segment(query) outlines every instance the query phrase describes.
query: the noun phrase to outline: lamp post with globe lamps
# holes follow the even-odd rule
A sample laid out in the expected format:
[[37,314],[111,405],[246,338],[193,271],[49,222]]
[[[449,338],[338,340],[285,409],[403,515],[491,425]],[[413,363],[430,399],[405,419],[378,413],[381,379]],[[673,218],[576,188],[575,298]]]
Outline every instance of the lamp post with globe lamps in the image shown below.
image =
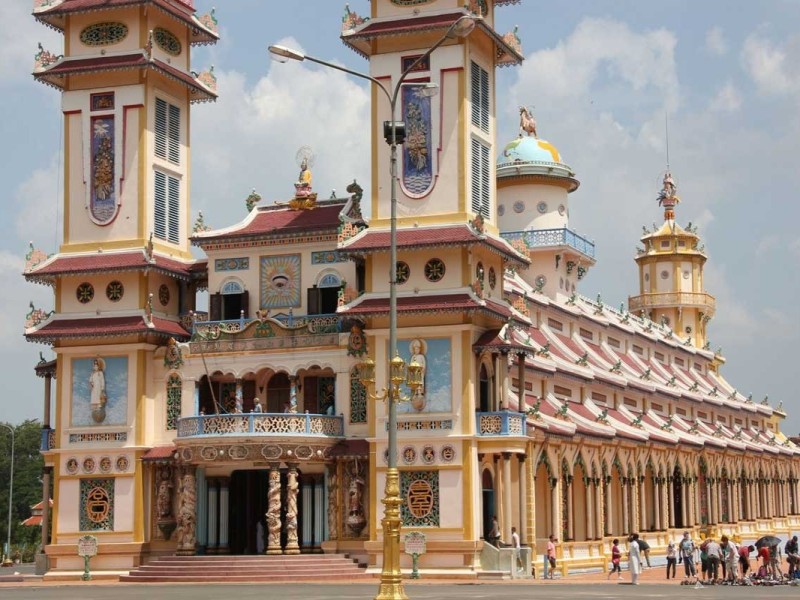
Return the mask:
[[11,537],[12,515],[13,497],[14,460],[15,448],[15,431],[13,427],[4,423],[0,423],[4,427],[10,431],[11,435],[11,460],[10,465],[9,488],[7,535],[5,554],[3,565],[6,566],[12,564],[11,557],[11,549],[10,545]]
[[[406,384],[414,391],[421,385],[422,367],[414,362],[409,365],[400,357],[397,347],[397,145],[403,143],[405,136],[405,124],[396,120],[397,101],[405,80],[409,74],[447,40],[466,37],[475,28],[477,17],[464,14],[453,22],[439,40],[405,69],[391,90],[379,80],[367,74],[352,70],[302,53],[284,46],[274,45],[269,47],[270,54],[281,63],[290,60],[302,61],[306,60],[368,80],[383,92],[389,102],[391,122],[384,122],[384,136],[390,147],[390,232],[389,299],[389,382],[387,387],[371,397],[378,399],[385,399],[388,403],[388,462],[383,503],[385,507],[383,525],[383,562],[380,587],[376,600],[403,600],[407,598],[403,589],[400,567],[400,506],[402,502],[400,496],[399,473],[397,466],[397,402],[405,400],[401,393],[401,385]],[[360,380],[367,386],[374,385],[375,362],[368,358],[361,366]],[[435,89],[434,85],[420,84],[426,88]]]

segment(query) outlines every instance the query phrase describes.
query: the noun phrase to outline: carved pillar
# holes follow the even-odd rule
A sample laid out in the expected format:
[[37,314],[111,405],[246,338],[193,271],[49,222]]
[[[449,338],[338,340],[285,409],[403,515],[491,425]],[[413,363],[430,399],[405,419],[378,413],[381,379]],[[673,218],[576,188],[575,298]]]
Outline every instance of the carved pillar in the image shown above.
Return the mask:
[[339,536],[340,511],[339,492],[339,476],[337,472],[337,463],[328,466],[327,481],[327,491],[328,495],[327,499],[328,537],[329,540],[338,540]]
[[191,465],[183,468],[179,491],[180,495],[177,519],[177,555],[194,555],[196,551],[196,490],[195,467]]
[[314,523],[312,547],[318,551],[321,547],[321,544],[324,539],[324,532],[325,524],[322,516],[326,513],[325,509],[324,486],[321,477],[313,483],[313,507]]
[[574,500],[573,496],[574,492],[573,479],[571,475],[567,475],[562,479],[562,484],[567,486],[566,492],[567,504],[567,530],[566,535],[569,540],[575,540],[574,531]]
[[602,479],[595,479],[593,484],[594,488],[595,498],[595,539],[601,539],[605,536],[604,523],[604,499]]
[[562,537],[560,523],[561,504],[560,499],[560,487],[561,479],[557,477],[553,477],[551,480],[551,505],[552,509],[551,514],[551,527],[550,532],[557,537]]
[[629,490],[630,484],[626,477],[622,483],[623,509],[623,520],[622,531],[624,536],[631,532],[630,525],[631,521],[630,512],[630,507],[629,498],[630,494]]
[[235,405],[234,409],[236,413],[243,413],[243,383],[241,378],[237,378],[235,381],[236,388],[235,389]]
[[44,397],[43,416],[43,428],[50,429],[51,409],[51,390],[52,374],[48,372],[45,375]]
[[49,492],[50,488],[50,479],[52,467],[44,467],[42,471],[42,512],[41,535],[42,553],[44,553],[46,547],[49,543],[49,528],[50,508],[49,504],[50,500],[50,496]]
[[294,375],[289,376],[290,386],[290,408],[289,412],[293,413],[297,413],[298,408],[297,389],[297,385],[298,377]]
[[208,531],[207,554],[216,554],[218,543],[218,502],[219,496],[218,479],[210,477],[207,481],[208,489],[207,500],[207,521]]
[[288,466],[286,499],[287,504],[286,517],[286,529],[287,533],[285,554],[300,554],[298,539],[298,495],[299,487],[297,467],[297,463],[289,463]]
[[155,467],[155,476],[156,500],[154,508],[154,519],[161,535],[164,540],[169,540],[177,525],[173,510],[173,471],[171,467],[166,465],[160,465]]
[[595,515],[594,488],[592,480],[587,477],[585,480],[586,506],[585,504],[586,524],[586,539],[591,540],[595,539]]
[[502,479],[503,485],[502,493],[503,515],[502,524],[503,540],[510,543],[511,537],[512,517],[511,470],[511,453],[503,453],[502,458]]
[[524,413],[527,409],[526,397],[525,376],[526,371],[525,366],[525,354],[520,352],[517,356],[518,360],[517,364],[518,370],[518,381],[519,389],[518,387],[519,401],[518,410]]
[[227,477],[223,477],[218,481],[220,482],[219,497],[219,535],[218,554],[229,554],[229,489],[230,479]]
[[644,531],[648,529],[647,525],[646,490],[646,485],[644,476],[639,476],[638,480],[639,508],[638,531]]
[[657,531],[662,530],[661,523],[661,504],[660,489],[661,485],[657,477],[653,481],[654,519],[653,528]]
[[611,499],[613,488],[610,483],[610,477],[604,480],[603,486],[603,497],[606,520],[606,526],[604,532],[604,536],[606,531],[610,534],[613,534],[615,530],[614,517],[614,511],[609,508],[609,505],[614,505],[614,501],[619,499]]
[[268,548],[266,553],[272,555],[283,554],[280,543],[281,533],[281,480],[280,476],[279,463],[269,463],[270,468],[268,479],[268,506],[266,515],[268,539],[267,546]]
[[207,507],[208,497],[208,488],[205,476],[205,470],[201,468],[196,469],[197,497],[197,520],[196,531],[197,545],[201,552],[205,551],[207,546],[208,524],[208,511]]
[[527,515],[528,510],[527,505],[527,481],[525,465],[525,455],[517,454],[518,464],[518,486],[519,498],[518,502],[519,514],[519,523],[518,530],[521,544],[526,543]]

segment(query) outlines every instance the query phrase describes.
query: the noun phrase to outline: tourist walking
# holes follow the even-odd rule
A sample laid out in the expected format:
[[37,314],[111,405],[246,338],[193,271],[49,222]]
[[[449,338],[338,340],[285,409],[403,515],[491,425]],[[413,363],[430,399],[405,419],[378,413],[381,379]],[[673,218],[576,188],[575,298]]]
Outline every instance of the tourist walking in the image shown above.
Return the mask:
[[640,549],[638,541],[640,536],[636,533],[633,533],[629,538],[628,561],[631,574],[631,585],[639,585],[638,579],[641,572],[641,564]]
[[492,519],[492,525],[490,530],[485,540],[496,547],[500,547],[498,543],[500,539],[499,526],[496,514]]
[[677,550],[674,543],[671,539],[667,545],[666,552],[666,558],[667,562],[666,569],[666,579],[670,579],[670,569],[672,574],[672,578],[675,578],[676,574]]
[[511,540],[516,562],[518,572],[523,572],[523,565],[521,555],[521,543],[519,534],[517,532],[516,527],[512,526],[511,531]]
[[611,557],[612,567],[608,575],[609,580],[615,571],[618,575],[618,579],[621,580],[622,579],[621,570],[621,551],[619,547],[619,540],[615,538],[612,543],[611,553]]
[[684,531],[683,536],[678,548],[679,554],[679,559],[684,563],[685,579],[692,577],[696,577],[696,571],[694,561],[695,544],[690,537],[689,531]]
[[556,546],[557,538],[552,534],[550,534],[546,549],[547,555],[547,559],[550,567],[549,574],[549,579],[554,579],[555,570],[557,565],[556,556]]

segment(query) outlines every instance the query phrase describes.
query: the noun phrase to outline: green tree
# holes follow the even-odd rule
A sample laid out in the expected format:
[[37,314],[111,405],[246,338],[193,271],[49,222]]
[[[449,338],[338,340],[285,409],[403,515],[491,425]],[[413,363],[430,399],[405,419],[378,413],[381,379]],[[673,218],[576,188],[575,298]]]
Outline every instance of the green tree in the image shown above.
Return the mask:
[[[41,477],[43,465],[43,458],[40,453],[41,437],[41,423],[37,420],[28,420],[18,425],[7,424],[15,431],[14,458],[14,479],[11,518],[12,522],[11,541],[13,547],[36,545],[40,541],[41,531],[39,527],[30,527],[21,525],[22,521],[29,517],[31,513],[30,507],[42,500],[42,488]],[[7,537],[9,489],[11,458],[11,432],[5,427],[0,427],[0,544],[5,544]]]

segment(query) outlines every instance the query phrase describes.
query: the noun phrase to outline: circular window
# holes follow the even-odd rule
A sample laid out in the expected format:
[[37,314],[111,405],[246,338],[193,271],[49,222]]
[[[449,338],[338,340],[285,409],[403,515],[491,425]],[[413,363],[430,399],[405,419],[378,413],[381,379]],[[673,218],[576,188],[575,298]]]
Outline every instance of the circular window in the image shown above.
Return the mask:
[[665,280],[669,278],[669,272],[666,270],[662,270],[660,274],[660,277]]
[[516,201],[513,206],[513,209],[515,213],[520,213],[524,212],[525,208],[524,202],[520,201]]
[[546,277],[543,275],[538,275],[535,279],[535,283],[537,288],[543,288],[547,281]]
[[485,271],[482,262],[478,262],[478,263],[476,267],[476,278],[483,283]]
[[410,276],[410,268],[408,264],[402,261],[398,261],[396,265],[396,282],[399,284],[403,284],[407,282]]
[[490,267],[489,272],[489,277],[488,275],[490,289],[494,290],[496,286],[497,281],[496,272],[494,268],[495,267]]
[[565,205],[561,204],[558,208],[558,211],[561,216],[564,216],[566,212],[566,208]]
[[503,216],[505,212],[505,208],[503,204],[499,204],[497,210],[498,216]]
[[120,281],[116,281],[116,280],[109,283],[106,288],[106,295],[109,300],[113,302],[119,301],[122,297],[124,293],[124,287]]
[[649,278],[649,273],[645,273],[644,278],[644,279],[646,282],[649,281],[650,277]]
[[80,39],[83,44],[87,46],[103,46],[112,45],[122,41],[128,35],[128,27],[124,23],[116,22],[103,22],[91,25],[83,29],[80,34]]
[[160,303],[164,306],[169,305],[170,297],[170,292],[169,288],[166,284],[162,284],[159,288],[158,295]]
[[443,261],[435,257],[427,262],[424,268],[424,273],[427,280],[431,282],[437,282],[443,279],[445,272],[445,265]]
[[545,202],[542,202],[538,203],[537,208],[538,212],[542,214],[546,213],[548,209],[547,203]]
[[153,30],[153,40],[157,46],[165,52],[173,56],[178,56],[181,52],[181,43],[175,35],[169,31],[163,28],[158,27]]
[[77,298],[80,303],[84,304],[89,303],[93,299],[94,295],[94,289],[92,285],[88,282],[84,282],[77,287],[76,294]]
[[690,272],[688,271],[684,271],[683,274],[683,278],[688,280],[690,277]]

